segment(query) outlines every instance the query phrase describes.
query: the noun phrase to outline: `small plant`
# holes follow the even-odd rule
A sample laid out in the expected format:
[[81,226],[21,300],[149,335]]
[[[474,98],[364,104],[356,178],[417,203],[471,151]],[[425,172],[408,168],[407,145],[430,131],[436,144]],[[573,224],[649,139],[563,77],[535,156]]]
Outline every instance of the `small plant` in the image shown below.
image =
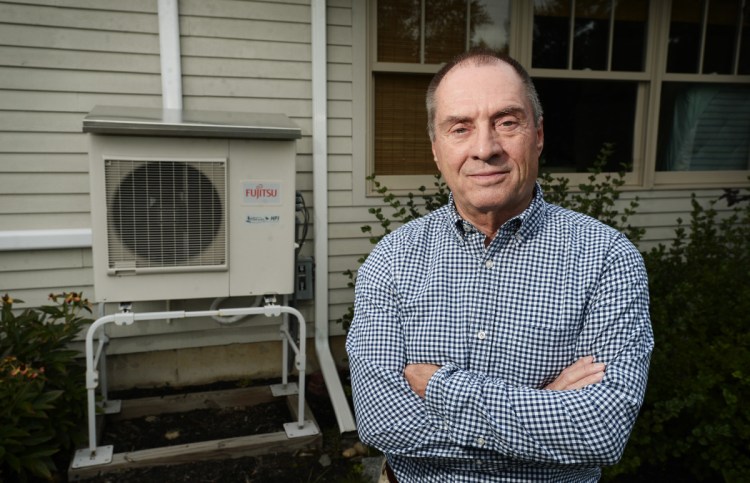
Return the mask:
[[68,349],[68,344],[75,338],[85,324],[92,321],[80,316],[81,311],[90,311],[89,302],[76,293],[50,294],[53,302],[61,302],[57,305],[24,310],[19,313],[14,312],[13,304],[22,300],[14,300],[8,295],[3,296],[0,317],[0,479],[26,481],[30,475],[51,478],[56,468],[53,457],[61,451],[71,450],[84,440],[86,388],[83,384],[85,369],[76,359],[78,352]]
[[621,213],[614,204],[620,197],[620,191],[625,182],[625,177],[628,166],[623,165],[621,170],[614,174],[603,173],[603,169],[614,152],[613,143],[604,143],[592,166],[586,183],[579,184],[576,192],[571,191],[569,187],[569,179],[564,177],[554,178],[550,173],[544,172],[540,174],[540,183],[543,189],[546,201],[590,216],[597,219],[622,232],[634,243],[638,242],[645,232],[644,228],[631,226],[627,220],[634,215],[639,204],[637,197],[628,204]]

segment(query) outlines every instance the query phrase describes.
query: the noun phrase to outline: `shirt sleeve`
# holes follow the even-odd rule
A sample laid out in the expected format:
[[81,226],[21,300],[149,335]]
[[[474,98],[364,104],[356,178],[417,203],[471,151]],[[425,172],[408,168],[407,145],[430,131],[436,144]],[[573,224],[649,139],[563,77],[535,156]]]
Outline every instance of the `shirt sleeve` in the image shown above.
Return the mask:
[[357,274],[355,305],[355,314],[347,336],[347,352],[351,374],[352,392],[359,436],[363,442],[388,454],[431,458],[458,459],[468,459],[474,457],[451,439],[449,433],[428,413],[424,400],[414,393],[403,376],[403,372],[406,362],[406,353],[398,306],[398,298],[387,250],[382,250],[383,241],[369,256]]
[[452,363],[446,364],[430,379],[425,399],[421,399],[411,390],[403,376],[406,354],[399,316],[398,293],[387,250],[376,248],[358,273],[354,318],[347,340],[354,402],[359,434],[362,441],[388,454],[432,458],[439,462],[484,459],[492,466],[526,462],[588,466],[613,464],[621,456],[643,399],[653,338],[648,313],[648,292],[646,275],[641,256],[625,239],[613,247],[587,307],[577,349],[579,356],[594,355],[597,361],[607,363],[604,381],[577,391],[553,391],[515,386],[480,373],[463,369]]

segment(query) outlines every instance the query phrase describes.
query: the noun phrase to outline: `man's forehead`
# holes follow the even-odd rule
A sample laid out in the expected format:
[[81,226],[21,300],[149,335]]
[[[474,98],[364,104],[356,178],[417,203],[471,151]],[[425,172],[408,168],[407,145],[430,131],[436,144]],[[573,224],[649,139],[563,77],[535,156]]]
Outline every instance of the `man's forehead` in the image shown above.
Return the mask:
[[525,89],[521,78],[510,65],[498,59],[491,63],[483,63],[479,64],[469,61],[459,64],[448,72],[436,90],[435,96],[438,105],[446,103],[461,102],[462,100],[479,99],[486,97],[493,99],[515,100],[525,106]]
[[454,77],[465,75],[470,72],[473,75],[494,75],[491,73],[503,72],[516,78],[521,82],[521,78],[515,71],[511,65],[495,57],[487,59],[473,58],[467,59],[457,64],[446,73],[440,85]]

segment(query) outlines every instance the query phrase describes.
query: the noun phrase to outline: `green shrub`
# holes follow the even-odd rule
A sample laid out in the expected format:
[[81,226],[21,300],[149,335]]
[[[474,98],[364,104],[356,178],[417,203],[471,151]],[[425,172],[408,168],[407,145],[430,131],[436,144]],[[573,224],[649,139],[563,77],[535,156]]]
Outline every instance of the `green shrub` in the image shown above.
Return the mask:
[[644,255],[650,280],[651,314],[656,344],[652,359],[647,393],[642,410],[622,462],[606,473],[609,478],[624,474],[636,474],[657,481],[747,481],[750,476],[750,337],[750,203],[745,203],[748,198],[732,196],[733,190],[727,190],[727,199],[739,201],[730,217],[719,219],[713,204],[705,209],[694,198],[689,228],[680,224],[670,248],[661,246]]
[[81,310],[90,311],[88,302],[77,293],[50,296],[54,302],[61,298],[59,305],[24,310],[19,313],[13,311],[14,300],[8,295],[3,296],[0,317],[0,481],[10,474],[10,479],[24,481],[31,475],[50,478],[56,469],[53,457],[62,451],[69,451],[85,439],[86,396],[85,381],[85,367],[75,359],[78,353],[68,348],[68,344],[75,338],[85,324],[91,321],[80,316]]

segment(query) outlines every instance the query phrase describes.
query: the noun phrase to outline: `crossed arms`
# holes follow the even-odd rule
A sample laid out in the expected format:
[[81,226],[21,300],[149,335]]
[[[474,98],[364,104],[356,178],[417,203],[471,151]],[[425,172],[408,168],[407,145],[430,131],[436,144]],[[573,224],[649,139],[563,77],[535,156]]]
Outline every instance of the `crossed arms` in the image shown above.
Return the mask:
[[551,464],[597,466],[615,463],[622,454],[644,395],[653,338],[648,317],[648,291],[642,261],[635,256],[613,262],[613,268],[604,274],[600,290],[594,295],[585,315],[584,328],[574,350],[578,353],[554,380],[543,387],[527,387],[463,367],[454,362],[409,360],[396,300],[388,294],[393,294],[392,278],[376,276],[364,266],[358,277],[357,313],[347,341],[358,429],[362,440],[388,454],[427,458],[448,462],[485,458],[490,465]]

